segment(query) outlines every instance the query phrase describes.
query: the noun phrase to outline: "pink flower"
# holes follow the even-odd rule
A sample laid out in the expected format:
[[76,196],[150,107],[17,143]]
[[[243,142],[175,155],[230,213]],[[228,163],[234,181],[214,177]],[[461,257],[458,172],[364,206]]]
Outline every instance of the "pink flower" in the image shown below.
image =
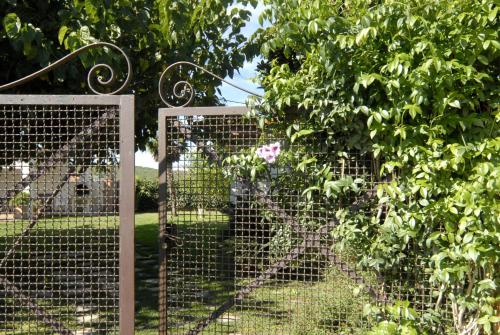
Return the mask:
[[267,162],[270,163],[274,163],[279,155],[281,151],[280,143],[276,142],[268,145],[265,145],[257,149],[256,153],[258,157],[263,159]]

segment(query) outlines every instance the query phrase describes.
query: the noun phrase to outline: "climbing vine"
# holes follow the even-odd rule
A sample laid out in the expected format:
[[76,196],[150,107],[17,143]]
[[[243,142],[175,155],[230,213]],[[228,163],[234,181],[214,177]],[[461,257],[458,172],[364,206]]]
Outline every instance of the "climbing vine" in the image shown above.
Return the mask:
[[[498,7],[494,0],[369,1],[267,0],[267,8],[262,17],[269,25],[256,33],[254,42],[260,44],[265,60],[261,67],[260,81],[265,91],[263,102],[253,106],[253,113],[264,132],[283,139],[281,153],[276,163],[291,167],[289,172],[308,176],[300,186],[304,200],[325,199],[335,201],[349,193],[359,193],[368,180],[350,178],[333,173],[334,166],[354,152],[372,157],[375,163],[378,181],[374,207],[379,209],[364,215],[341,209],[337,214],[340,223],[334,233],[341,241],[340,246],[356,247],[360,265],[378,272],[393,268],[404,268],[411,259],[418,259],[432,302],[421,314],[414,313],[411,302],[398,302],[385,313],[375,313],[381,322],[371,331],[375,334],[454,332],[458,334],[495,333],[499,323],[500,196],[500,139]],[[270,165],[253,152],[228,159],[236,173],[255,178],[265,174]],[[314,152],[328,153],[319,157]],[[370,311],[381,312],[375,306]]]

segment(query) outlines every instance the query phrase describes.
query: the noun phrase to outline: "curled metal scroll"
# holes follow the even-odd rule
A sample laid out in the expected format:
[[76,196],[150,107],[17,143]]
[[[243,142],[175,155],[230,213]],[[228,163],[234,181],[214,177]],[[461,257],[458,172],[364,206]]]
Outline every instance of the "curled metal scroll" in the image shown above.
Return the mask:
[[[82,53],[90,49],[108,47],[117,51],[123,56],[127,64],[127,76],[121,86],[112,92],[106,93],[99,92],[92,84],[93,80],[96,80],[99,85],[108,86],[114,83],[116,79],[115,73],[111,66],[107,64],[95,64],[90,70],[87,77],[87,84],[92,92],[99,95],[106,95],[104,94],[112,95],[120,93],[127,87],[131,79],[132,71],[131,63],[127,55],[122,49],[111,43],[103,42],[97,42],[82,47],[76,50],[53,63],[42,69],[29,75],[15,81],[0,86],[0,91],[2,91],[22,85],[51,71],[67,63],[75,58]],[[107,75],[107,79],[104,79],[98,75],[98,71],[106,70]]]
[[225,83],[237,89],[254,96],[262,98],[262,96],[256,93],[244,88],[237,85],[229,81],[198,65],[191,62],[185,61],[179,61],[168,66],[161,75],[160,78],[158,88],[160,97],[164,104],[171,108],[175,108],[186,107],[193,101],[194,97],[194,89],[191,83],[187,81],[183,80],[176,82],[172,89],[173,96],[179,99],[188,99],[185,103],[178,105],[174,105],[168,102],[168,99],[164,96],[163,86],[169,72],[176,67],[184,65],[188,65],[200,70]]

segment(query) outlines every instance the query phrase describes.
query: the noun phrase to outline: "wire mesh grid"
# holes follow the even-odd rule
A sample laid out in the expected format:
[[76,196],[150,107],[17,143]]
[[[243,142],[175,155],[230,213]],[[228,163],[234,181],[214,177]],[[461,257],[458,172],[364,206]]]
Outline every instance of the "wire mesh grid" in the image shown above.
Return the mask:
[[[304,177],[292,172],[286,167],[272,168],[268,177],[255,182],[243,179],[233,180],[227,178],[221,162],[225,157],[273,141],[258,132],[254,122],[238,115],[207,115],[203,116],[167,116],[165,131],[166,143],[165,158],[167,162],[167,190],[160,215],[165,246],[165,281],[160,289],[161,300],[166,334],[364,334],[370,326],[370,319],[362,312],[367,303],[387,304],[397,300],[409,300],[419,313],[431,307],[432,296],[424,270],[420,267],[418,258],[402,267],[383,273],[374,273],[356,266],[357,251],[349,246],[341,251],[332,235],[339,209],[349,209],[350,213],[363,212],[384,222],[385,209],[377,205],[375,190],[379,182],[377,165],[370,154],[351,152],[334,164],[333,173],[340,178],[348,176],[365,180],[361,195],[351,195],[333,200],[305,201],[303,193]],[[327,151],[321,149],[315,153],[307,152],[321,162]]]
[[119,229],[118,209],[119,205],[118,185],[119,149],[119,106],[83,105],[0,105],[0,334],[116,334],[119,321]]
[[168,201],[160,208],[167,212],[161,214],[163,230],[166,234],[166,259],[167,265],[165,271],[167,279],[166,292],[166,314],[169,334],[197,333],[196,328],[208,326],[211,332],[226,334],[232,326],[222,318],[208,325],[199,325],[213,310],[214,306],[226,304],[235,291],[234,254],[229,237],[230,216],[234,206],[231,206],[231,183],[223,173],[220,164],[222,160],[228,152],[236,152],[257,139],[254,124],[247,123],[239,116],[210,116],[168,117],[166,124],[166,137],[167,183]]

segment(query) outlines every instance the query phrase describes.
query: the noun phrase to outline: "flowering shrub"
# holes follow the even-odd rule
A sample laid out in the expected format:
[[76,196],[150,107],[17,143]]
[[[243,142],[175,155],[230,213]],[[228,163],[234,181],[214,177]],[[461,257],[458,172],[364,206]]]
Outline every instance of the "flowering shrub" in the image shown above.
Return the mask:
[[[385,209],[385,216],[354,213],[344,210],[337,213],[341,223],[334,232],[343,246],[355,246],[359,254],[358,261],[363,267],[379,271],[408,267],[412,259],[419,260],[432,301],[421,314],[406,313],[413,332],[474,334],[495,332],[499,309],[500,211],[498,191],[500,187],[500,136],[499,77],[498,6],[491,0],[372,1],[350,0],[338,2],[327,1],[267,0],[269,8],[262,16],[272,24],[257,34],[256,38],[266,59],[261,76],[261,83],[265,90],[264,101],[252,111],[265,133],[284,140],[279,163],[291,167],[289,172],[307,176],[298,187],[305,201],[340,198],[349,192],[358,192],[364,181],[349,180],[332,172],[342,159],[347,159],[352,152],[372,156],[379,175],[376,209]],[[263,153],[235,156],[229,160],[235,173],[257,177],[268,169],[258,157],[275,162]],[[378,334],[396,334],[404,331],[387,321],[372,331]],[[446,322],[447,311],[451,312],[451,322]],[[321,157],[310,152],[327,152]]]

